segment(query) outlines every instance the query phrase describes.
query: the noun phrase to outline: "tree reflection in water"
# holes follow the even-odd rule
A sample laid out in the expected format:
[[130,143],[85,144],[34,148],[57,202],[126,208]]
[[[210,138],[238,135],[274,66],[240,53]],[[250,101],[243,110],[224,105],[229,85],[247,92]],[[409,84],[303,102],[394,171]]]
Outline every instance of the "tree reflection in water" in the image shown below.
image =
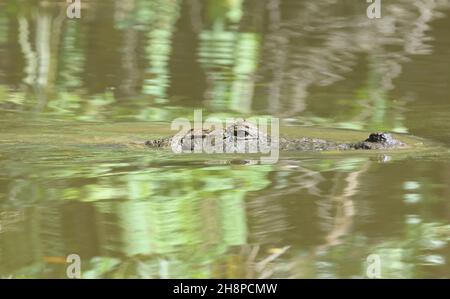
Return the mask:
[[[2,121],[0,164],[0,275],[18,277],[65,277],[65,255],[76,252],[83,258],[83,277],[365,277],[365,258],[370,254],[381,255],[385,277],[448,277],[449,217],[432,211],[447,211],[448,184],[441,185],[448,180],[448,166],[429,160],[426,170],[416,160],[383,164],[366,157],[332,157],[285,159],[275,166],[251,165],[213,165],[190,161],[181,163],[173,157],[123,149],[117,136],[109,137],[114,145],[104,145],[86,129],[82,137],[98,143],[62,147],[52,130],[69,134],[71,123],[137,121],[170,121],[176,117],[190,115],[193,107],[203,107],[211,116],[272,115],[282,117],[287,124],[318,124],[348,128],[408,132],[405,110],[414,97],[402,90],[395,92],[396,82],[414,56],[435,54],[433,38],[444,40],[449,33],[431,33],[431,23],[442,17],[450,5],[448,0],[402,0],[383,2],[383,18],[371,21],[365,14],[367,4],[344,1],[268,0],[227,1],[217,0],[137,0],[91,1],[83,7],[83,18],[77,21],[65,18],[65,6],[30,0],[0,2],[0,113]],[[39,137],[12,142],[5,133],[15,135],[17,128],[28,131],[28,126],[40,128]],[[407,205],[426,197],[422,213]],[[409,173],[419,174],[419,178],[410,183]],[[41,116],[54,122],[32,122]]]

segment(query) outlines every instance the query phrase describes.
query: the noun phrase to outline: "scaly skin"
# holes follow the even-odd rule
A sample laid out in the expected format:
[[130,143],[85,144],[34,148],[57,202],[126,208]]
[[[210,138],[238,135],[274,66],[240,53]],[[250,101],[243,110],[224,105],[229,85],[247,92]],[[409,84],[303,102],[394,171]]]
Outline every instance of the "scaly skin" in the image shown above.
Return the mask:
[[[147,141],[145,145],[152,148],[171,148],[173,141],[175,147],[184,151],[193,151],[195,144],[201,144],[206,138],[210,144],[216,144],[215,140],[222,140],[224,149],[228,146],[235,145],[237,140],[243,140],[249,145],[256,145],[260,142],[266,144],[270,144],[270,138],[267,134],[260,132],[255,124],[245,121],[241,122],[237,122],[220,131],[203,130],[199,131],[190,130],[187,134],[180,138],[169,137]],[[341,143],[315,138],[308,138],[308,137],[289,139],[280,137],[279,142],[279,149],[285,151],[318,151],[335,150],[339,151],[344,150],[373,150],[390,149],[407,148],[406,144],[396,139],[389,133],[373,133],[364,141],[353,143]]]

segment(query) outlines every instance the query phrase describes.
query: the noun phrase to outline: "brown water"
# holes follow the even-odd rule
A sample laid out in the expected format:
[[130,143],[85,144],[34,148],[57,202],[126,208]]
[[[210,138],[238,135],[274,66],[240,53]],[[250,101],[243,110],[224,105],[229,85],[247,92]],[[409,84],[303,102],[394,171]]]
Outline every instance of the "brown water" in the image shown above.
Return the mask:
[[[239,0],[151,0],[83,1],[82,19],[69,20],[65,14],[65,1],[4,1],[0,2],[0,277],[66,277],[66,256],[77,253],[81,258],[82,277],[224,278],[263,277],[286,278],[367,277],[368,257],[376,254],[381,264],[381,278],[450,278],[450,134],[450,0],[382,1],[382,19],[368,20],[365,1]],[[308,134],[335,139],[360,139],[369,131],[386,130],[426,143],[407,151],[366,153],[283,153],[276,165],[230,163],[233,158],[207,154],[178,156],[166,151],[154,151],[128,144],[169,133],[170,122],[177,117],[192,117],[194,109],[202,109],[205,116],[228,117],[274,116],[281,119],[282,133],[297,136]]]

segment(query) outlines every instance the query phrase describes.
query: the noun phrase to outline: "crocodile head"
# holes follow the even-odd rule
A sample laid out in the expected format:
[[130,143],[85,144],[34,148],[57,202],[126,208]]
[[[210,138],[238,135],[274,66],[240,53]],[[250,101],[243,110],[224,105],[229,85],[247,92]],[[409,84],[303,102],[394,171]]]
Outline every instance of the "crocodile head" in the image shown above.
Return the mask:
[[183,151],[194,151],[194,148],[198,146],[201,147],[207,144],[214,146],[220,143],[219,147],[223,149],[228,149],[235,148],[237,152],[245,152],[245,148],[256,147],[261,140],[267,141],[268,139],[267,134],[262,133],[254,123],[247,121],[238,121],[228,125],[225,129],[207,130],[194,130],[192,129],[186,134],[178,140],[171,140],[176,143],[172,146],[180,149]]

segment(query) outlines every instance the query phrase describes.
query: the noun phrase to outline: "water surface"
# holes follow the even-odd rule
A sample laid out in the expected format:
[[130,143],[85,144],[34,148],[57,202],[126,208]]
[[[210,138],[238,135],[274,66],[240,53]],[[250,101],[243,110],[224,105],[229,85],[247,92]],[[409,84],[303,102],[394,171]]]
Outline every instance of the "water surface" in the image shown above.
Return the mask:
[[[382,278],[450,278],[450,154],[450,101],[450,1],[383,1],[382,19],[368,20],[364,1],[240,0],[233,1],[157,0],[85,1],[81,19],[68,20],[63,2],[6,0],[0,3],[0,277],[66,277],[66,256],[75,253],[82,258],[82,277],[149,278],[330,278],[367,277],[368,256],[380,257]],[[202,109],[205,117],[279,117],[284,135],[297,136],[308,134],[337,139],[360,139],[370,131],[391,131],[426,143],[421,148],[404,152],[298,153],[281,154],[278,164],[241,163],[246,157],[198,155],[177,156],[167,151],[154,151],[131,144],[170,133],[170,122],[177,117],[192,118],[194,109]]]

